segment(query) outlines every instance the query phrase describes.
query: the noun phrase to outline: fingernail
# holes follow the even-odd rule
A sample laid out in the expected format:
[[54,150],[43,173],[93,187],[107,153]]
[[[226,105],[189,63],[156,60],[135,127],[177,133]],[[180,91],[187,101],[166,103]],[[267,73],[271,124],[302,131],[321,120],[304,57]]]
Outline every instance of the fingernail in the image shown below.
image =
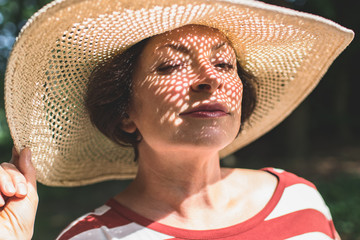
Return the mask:
[[17,185],[18,189],[18,193],[21,195],[26,195],[27,194],[27,190],[26,186],[22,183],[21,183]]
[[6,184],[5,186],[5,190],[9,192],[10,193],[15,193],[15,189],[13,185],[11,184]]

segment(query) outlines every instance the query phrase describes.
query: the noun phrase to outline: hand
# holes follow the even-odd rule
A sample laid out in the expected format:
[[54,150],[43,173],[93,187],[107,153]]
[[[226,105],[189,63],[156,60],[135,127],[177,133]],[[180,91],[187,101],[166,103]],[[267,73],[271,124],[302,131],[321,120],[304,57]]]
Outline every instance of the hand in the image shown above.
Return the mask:
[[10,240],[21,239],[21,240],[32,239],[35,217],[38,203],[38,197],[36,189],[36,173],[31,161],[31,151],[27,148],[21,151],[20,156],[13,147],[12,155],[12,159],[10,163],[1,163],[0,168],[0,240]]

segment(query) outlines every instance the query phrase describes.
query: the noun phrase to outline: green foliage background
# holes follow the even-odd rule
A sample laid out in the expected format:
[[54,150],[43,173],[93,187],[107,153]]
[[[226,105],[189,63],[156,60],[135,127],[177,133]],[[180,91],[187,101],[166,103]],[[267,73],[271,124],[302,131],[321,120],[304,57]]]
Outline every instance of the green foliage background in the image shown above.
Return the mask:
[[[257,168],[268,166],[284,168],[314,181],[331,209],[336,227],[343,239],[360,240],[360,163],[359,159],[360,149],[360,111],[359,107],[360,99],[359,95],[360,83],[358,75],[360,52],[360,45],[357,38],[334,63],[317,88],[298,108],[295,112],[280,125],[260,139],[222,161],[223,166]],[[39,184],[39,191],[40,201],[35,230],[34,239],[54,239],[64,227],[77,217],[104,203],[108,199],[124,188],[130,181],[111,181],[90,186],[73,188],[51,188]],[[32,14],[50,1],[46,0],[0,0],[0,162],[10,160],[12,143],[5,116],[3,90],[6,62],[18,32]],[[266,2],[320,15],[339,23],[358,32],[360,23],[360,2],[351,0],[268,0]]]

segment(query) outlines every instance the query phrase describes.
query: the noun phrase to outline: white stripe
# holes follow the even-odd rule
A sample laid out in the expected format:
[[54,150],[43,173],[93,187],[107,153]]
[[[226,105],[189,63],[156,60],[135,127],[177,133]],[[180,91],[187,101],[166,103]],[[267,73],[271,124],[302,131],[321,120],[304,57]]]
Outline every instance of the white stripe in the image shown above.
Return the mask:
[[334,240],[334,239],[323,233],[319,232],[310,232],[312,233],[307,233],[293,237],[285,239],[287,240]]
[[107,212],[110,208],[109,206],[104,205],[94,210],[94,212],[91,212],[84,215],[78,218],[72,222],[69,226],[64,229],[56,239],[58,239],[66,232],[80,221],[87,217],[88,216],[92,214],[100,216]]
[[285,171],[282,169],[276,168],[272,168],[275,172],[279,173],[283,173]]
[[332,220],[331,215],[329,210],[319,192],[315,189],[305,184],[299,183],[285,188],[284,192],[279,202],[275,208],[265,220],[269,220],[297,211],[307,209],[314,209],[324,214],[327,219]]
[[[112,208],[108,207],[110,206],[104,205],[100,207],[96,209],[95,209],[93,213],[89,213],[92,214],[99,216],[105,214],[105,213]],[[88,213],[87,215],[89,215]]]
[[104,226],[100,228],[92,229],[81,233],[68,240],[120,240],[118,239],[125,240],[163,240],[167,239],[172,238],[172,236],[166,235],[156,231],[150,229],[140,225],[136,223],[131,223],[129,224],[113,228],[110,229]]

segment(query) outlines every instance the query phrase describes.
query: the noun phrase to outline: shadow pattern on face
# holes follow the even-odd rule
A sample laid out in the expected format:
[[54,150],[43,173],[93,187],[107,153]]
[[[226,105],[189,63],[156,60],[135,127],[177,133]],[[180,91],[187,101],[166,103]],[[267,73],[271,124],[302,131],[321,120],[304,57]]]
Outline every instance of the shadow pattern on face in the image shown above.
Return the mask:
[[[129,143],[135,147],[144,136],[151,136],[149,142],[155,136],[165,136],[164,140],[170,142],[177,139],[197,144],[206,139],[203,143],[208,144],[210,139],[224,142],[217,147],[223,147],[230,143],[238,134],[240,123],[249,116],[255,104],[255,95],[254,84],[249,84],[249,78],[253,83],[255,78],[243,70],[237,62],[235,53],[226,37],[217,30],[197,25],[188,25],[142,41],[94,71],[90,82],[86,101],[92,121],[103,133],[120,144]],[[241,116],[242,106],[242,98],[247,101],[245,114]],[[243,95],[243,87],[250,90]],[[133,127],[127,128],[130,123],[134,123]],[[227,137],[226,141],[218,137]]]

